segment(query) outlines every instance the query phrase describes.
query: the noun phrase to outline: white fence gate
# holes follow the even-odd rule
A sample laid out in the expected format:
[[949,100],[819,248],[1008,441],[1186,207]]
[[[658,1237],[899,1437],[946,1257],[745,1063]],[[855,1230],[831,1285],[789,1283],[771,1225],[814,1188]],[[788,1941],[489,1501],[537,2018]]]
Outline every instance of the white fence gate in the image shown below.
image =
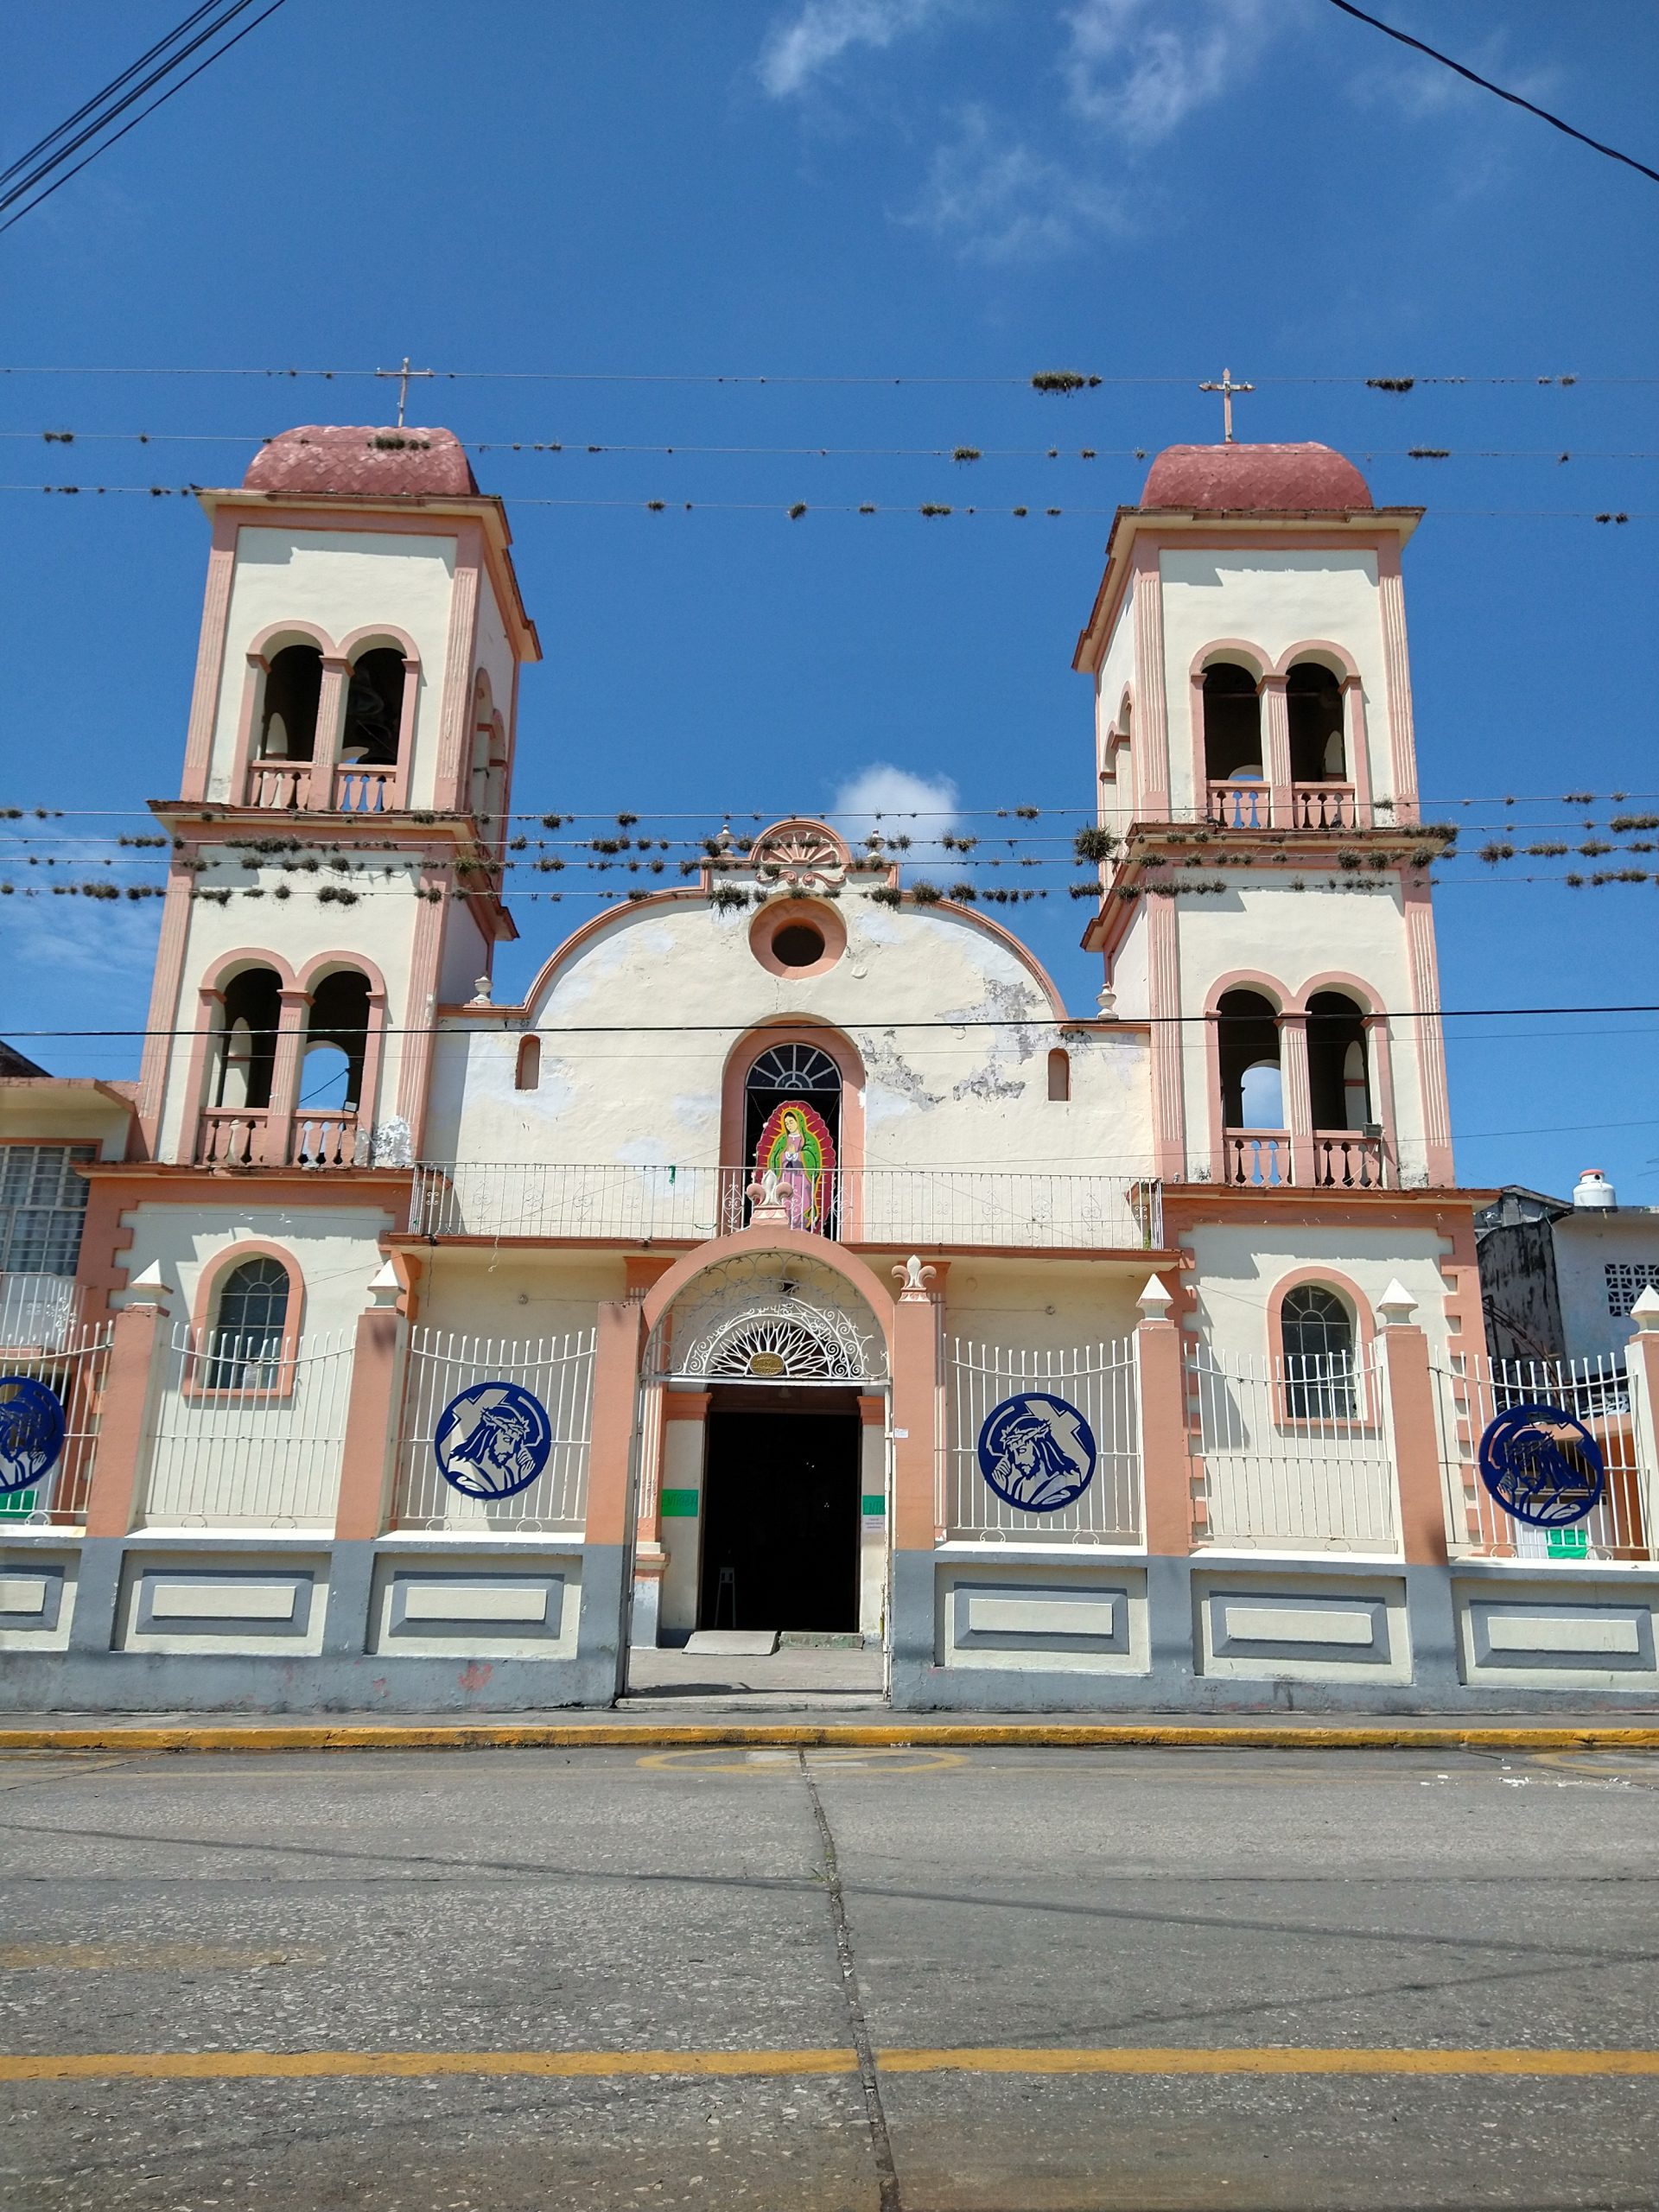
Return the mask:
[[335,1518],[354,1349],[354,1332],[314,1333],[279,1341],[264,1332],[197,1332],[183,1323],[175,1325],[166,1345],[165,1367],[150,1418],[141,1526],[333,1529]]
[[1375,1344],[1349,1357],[1261,1358],[1195,1347],[1187,1357],[1190,1448],[1202,1479],[1209,1542],[1218,1547],[1390,1553],[1398,1545],[1395,1484],[1388,1429],[1386,1390]]
[[[1005,1538],[1131,1545],[1141,1541],[1142,1523],[1135,1361],[1131,1339],[1063,1350],[1027,1350],[946,1339],[944,1364],[947,1424],[937,1504],[938,1520],[953,1539]],[[1057,1512],[1028,1512],[1010,1506],[986,1483],[976,1449],[982,1425],[994,1407],[1026,1391],[1054,1395],[1077,1408],[1094,1434],[1097,1456],[1093,1478],[1079,1497]]]
[[[1618,1353],[1577,1360],[1491,1361],[1484,1352],[1463,1357],[1451,1368],[1433,1370],[1446,1501],[1448,1547],[1454,1555],[1481,1555],[1563,1562],[1592,1560],[1647,1560],[1654,1556],[1654,1499],[1639,1460],[1636,1393],[1624,1358]],[[1478,1451],[1483,1433],[1497,1414],[1525,1404],[1556,1406],[1583,1424],[1600,1447],[1605,1477],[1601,1501],[1585,1521],[1543,1529],[1515,1519],[1487,1490],[1478,1471]]]
[[[467,1335],[416,1325],[410,1333],[398,1451],[394,1528],[461,1533],[581,1532],[584,1522],[595,1337],[594,1330],[536,1340],[510,1340]],[[548,1412],[552,1440],[547,1462],[535,1480],[512,1496],[486,1501],[460,1493],[443,1478],[433,1448],[438,1425],[449,1402],[461,1391],[480,1382],[512,1382],[533,1394]]]
[[[0,1528],[8,1522],[77,1527],[84,1522],[95,1459],[99,1414],[112,1332],[111,1322],[83,1325],[66,1319],[52,1338],[54,1348],[3,1355],[6,1380],[29,1378],[43,1383],[56,1395],[65,1412],[65,1438],[59,1459],[38,1484],[0,1497]],[[0,1415],[10,1393],[0,1382]]]

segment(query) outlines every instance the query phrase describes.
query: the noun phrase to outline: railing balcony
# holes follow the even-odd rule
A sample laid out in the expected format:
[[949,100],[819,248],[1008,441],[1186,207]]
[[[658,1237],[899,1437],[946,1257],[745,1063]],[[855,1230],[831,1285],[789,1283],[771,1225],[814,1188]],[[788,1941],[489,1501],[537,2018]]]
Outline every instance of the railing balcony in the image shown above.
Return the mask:
[[396,805],[397,765],[342,765],[334,771],[334,799],[336,810],[353,813],[383,813]]
[[315,1168],[342,1168],[356,1165],[359,1123],[356,1112],[349,1111],[324,1114],[299,1113],[294,1122],[289,1155],[292,1164]]
[[7,1353],[56,1351],[61,1350],[80,1319],[81,1292],[73,1277],[43,1273],[0,1272],[0,1350]]
[[267,1112],[264,1108],[207,1108],[201,1114],[196,1141],[196,1165],[229,1169],[268,1166],[265,1152]]
[[1213,823],[1226,830],[1264,830],[1271,826],[1271,800],[1268,785],[1258,779],[1211,781],[1208,785],[1208,817]]
[[1291,1140],[1287,1130],[1228,1128],[1224,1133],[1224,1179],[1228,1185],[1266,1190],[1289,1186],[1294,1181]]
[[249,763],[243,804],[251,807],[293,811],[306,810],[310,803],[313,765],[310,761],[262,760]]
[[[314,791],[328,789],[334,810],[356,814],[380,814],[393,809],[398,801],[397,765],[342,764],[330,771],[308,760],[264,760],[251,761],[246,772],[243,803],[250,807],[292,812],[307,810],[315,804]],[[332,784],[318,785],[315,779],[332,773]]]
[[1313,1137],[1314,1179],[1318,1186],[1349,1190],[1379,1190],[1386,1186],[1386,1156],[1382,1138],[1348,1131],[1315,1132]]
[[1298,829],[1335,831],[1353,830],[1358,825],[1357,794],[1352,785],[1336,782],[1295,784],[1292,791],[1292,826]]
[[[936,1169],[839,1169],[816,1190],[779,1192],[791,1225],[849,1242],[931,1249],[957,1245],[1015,1249],[1160,1249],[1163,1233],[1160,1186],[1156,1183],[1103,1175]],[[561,1164],[422,1165],[416,1170],[410,1226],[418,1235],[575,1242],[596,1239],[698,1243],[743,1229],[751,1218],[753,1170],[747,1167]]]

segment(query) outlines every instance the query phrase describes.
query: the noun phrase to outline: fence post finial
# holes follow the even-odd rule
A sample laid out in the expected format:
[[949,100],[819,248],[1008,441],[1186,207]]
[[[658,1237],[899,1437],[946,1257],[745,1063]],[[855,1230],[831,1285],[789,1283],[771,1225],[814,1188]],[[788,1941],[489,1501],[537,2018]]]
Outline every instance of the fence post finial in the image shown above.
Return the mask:
[[130,1281],[126,1294],[127,1303],[130,1306],[153,1306],[164,1312],[171,1294],[157,1260],[153,1262]]
[[1395,1276],[1389,1282],[1376,1305],[1376,1312],[1384,1328],[1408,1325],[1417,1310],[1418,1301]]
[[372,1279],[367,1287],[367,1308],[383,1308],[395,1306],[403,1287],[391,1261],[388,1258]]
[[1152,1274],[1136,1301],[1138,1310],[1146,1321],[1159,1321],[1166,1319],[1174,1301],[1173,1297],[1156,1274]]
[[1648,1282],[1632,1304],[1630,1313],[1638,1332],[1645,1334],[1659,1330],[1659,1294],[1652,1282]]

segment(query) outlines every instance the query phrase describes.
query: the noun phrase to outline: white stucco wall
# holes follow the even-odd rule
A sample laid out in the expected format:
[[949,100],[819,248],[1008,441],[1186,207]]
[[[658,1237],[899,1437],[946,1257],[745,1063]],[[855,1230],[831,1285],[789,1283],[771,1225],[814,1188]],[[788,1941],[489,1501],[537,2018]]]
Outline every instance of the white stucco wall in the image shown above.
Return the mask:
[[416,717],[413,772],[408,804],[417,807],[431,804],[456,547],[454,537],[318,530],[298,531],[254,526],[240,529],[230,601],[207,795],[217,800],[240,800],[230,787],[251,643],[268,626],[279,622],[315,623],[336,642],[366,625],[389,623],[409,633],[419,649],[423,679]]
[[539,1090],[522,1094],[512,1087],[519,1029],[455,1030],[441,1042],[427,1147],[429,1157],[483,1161],[537,1160],[716,1165],[724,1064],[738,1036],[757,1024],[804,1015],[847,1027],[864,1052],[865,1165],[1145,1173],[1147,1154],[1144,1039],[1088,1033],[1065,1040],[1071,1057],[1071,1101],[1047,1099],[1047,1051],[1058,1040],[1046,995],[1013,948],[975,918],[959,912],[885,906],[850,890],[838,901],[849,940],[840,965],[820,976],[773,976],[749,949],[750,912],[721,912],[696,897],[669,906],[620,910],[563,964],[532,1019],[543,1040]]
[[1606,1268],[1610,1262],[1632,1268],[1659,1287],[1659,1211],[1643,1208],[1579,1209],[1555,1224],[1554,1234],[1559,1295],[1566,1347],[1569,1357],[1582,1357],[1612,1352],[1627,1343],[1636,1330],[1627,1315],[1615,1316],[1609,1312]]
[[[305,1287],[302,1326],[306,1334],[352,1331],[367,1302],[367,1285],[383,1263],[378,1238],[404,1224],[387,1211],[375,1205],[281,1206],[261,1201],[257,1185],[251,1185],[213,1203],[141,1204],[122,1217],[133,1230],[130,1249],[122,1258],[130,1279],[157,1262],[171,1292],[169,1320],[181,1323],[194,1317],[202,1271],[235,1246],[251,1238],[275,1243],[298,1262]],[[124,1293],[115,1293],[113,1304],[127,1303]]]
[[1193,726],[1191,671],[1195,656],[1218,639],[1234,639],[1256,645],[1270,662],[1299,643],[1318,639],[1344,646],[1360,668],[1364,696],[1372,797],[1391,796],[1388,711],[1376,554],[1369,550],[1225,549],[1167,549],[1160,555],[1172,803],[1177,815],[1204,804],[1193,776],[1198,734]]
[[1268,1309],[1280,1283],[1294,1272],[1326,1266],[1357,1288],[1375,1319],[1376,1302],[1395,1275],[1419,1301],[1415,1319],[1428,1338],[1431,1357],[1444,1357],[1448,1338],[1443,1304],[1446,1287],[1438,1264],[1448,1248],[1436,1232],[1388,1225],[1370,1229],[1350,1225],[1310,1226],[1253,1221],[1236,1225],[1221,1221],[1201,1224],[1183,1236],[1196,1261],[1196,1274],[1185,1278],[1196,1290],[1200,1338],[1217,1352],[1265,1357],[1269,1351]]

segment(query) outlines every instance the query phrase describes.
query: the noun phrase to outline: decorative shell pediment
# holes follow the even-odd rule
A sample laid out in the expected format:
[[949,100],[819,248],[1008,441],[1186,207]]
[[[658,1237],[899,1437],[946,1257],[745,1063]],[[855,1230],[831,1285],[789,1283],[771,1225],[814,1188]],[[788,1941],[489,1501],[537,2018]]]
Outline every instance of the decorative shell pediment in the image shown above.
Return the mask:
[[804,818],[784,822],[764,832],[751,849],[748,861],[760,881],[804,892],[842,887],[851,862],[851,852],[842,841],[824,824]]

